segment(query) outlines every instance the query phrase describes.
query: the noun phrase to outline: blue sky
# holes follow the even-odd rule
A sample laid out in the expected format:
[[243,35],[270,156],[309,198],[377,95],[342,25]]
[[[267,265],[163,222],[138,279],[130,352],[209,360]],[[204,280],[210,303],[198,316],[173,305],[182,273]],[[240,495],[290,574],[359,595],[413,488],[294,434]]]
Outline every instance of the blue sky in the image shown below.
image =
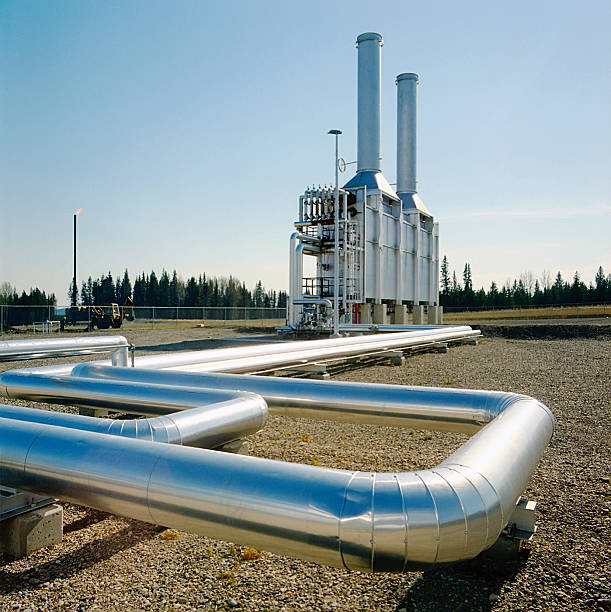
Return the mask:
[[0,0],[0,278],[23,290],[35,285],[55,293],[63,304],[72,273],[72,215],[79,206],[79,279],[108,272],[176,269],[184,277],[201,274],[236,276],[251,286],[260,278],[269,289],[288,287],[288,239],[297,211],[298,196],[308,184],[331,183],[333,170],[331,128],[342,129],[341,154],[348,161],[356,159],[356,35],[369,30],[383,34],[382,170],[391,183],[395,180],[396,73],[419,72],[419,192],[440,225],[442,252],[459,274],[468,260],[476,287],[517,277],[527,269],[539,278],[545,269],[570,277],[576,269],[591,281],[599,264],[611,272],[611,3],[607,1],[425,2],[272,2]]

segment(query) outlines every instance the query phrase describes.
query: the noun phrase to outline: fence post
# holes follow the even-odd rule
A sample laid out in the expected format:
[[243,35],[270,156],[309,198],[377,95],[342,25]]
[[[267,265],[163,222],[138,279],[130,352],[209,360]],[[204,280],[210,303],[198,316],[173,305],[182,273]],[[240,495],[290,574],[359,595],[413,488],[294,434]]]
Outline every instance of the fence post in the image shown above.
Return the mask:
[[176,306],[175,313],[175,318],[176,326],[175,324],[176,330],[178,327],[178,306]]
[[155,319],[155,308],[153,305],[152,310],[152,329],[154,329]]
[[224,310],[224,324],[226,327],[227,321],[227,307],[225,307]]

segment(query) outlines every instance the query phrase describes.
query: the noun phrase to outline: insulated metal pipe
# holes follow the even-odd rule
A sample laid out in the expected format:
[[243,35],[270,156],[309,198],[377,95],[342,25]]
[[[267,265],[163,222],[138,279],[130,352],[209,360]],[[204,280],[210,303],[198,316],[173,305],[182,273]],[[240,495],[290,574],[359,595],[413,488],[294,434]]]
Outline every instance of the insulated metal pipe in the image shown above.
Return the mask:
[[[226,400],[214,402],[166,415],[142,419],[108,419],[0,404],[0,418],[59,426],[68,428],[166,443],[193,446],[203,448],[215,448],[258,431],[265,423],[267,416],[267,410],[264,400],[258,395],[247,393],[225,392]],[[204,403],[210,399],[211,394],[204,391],[199,394]],[[62,378],[60,384],[69,384],[68,379]],[[80,401],[80,405],[92,405],[84,401]]]
[[33,339],[0,341],[0,361],[22,360],[62,356],[67,356],[96,353],[96,352],[113,351],[113,359],[125,362],[120,365],[127,365],[129,344],[125,337],[117,335],[118,336],[94,336],[79,338]]
[[[271,412],[285,416],[425,429],[473,433],[500,414],[508,401],[512,402],[516,395],[500,392],[374,384],[337,381],[327,381],[228,374],[199,374],[166,370],[147,370],[135,368],[117,368],[85,363],[77,366],[73,371],[73,377],[167,385],[182,387],[249,391],[263,397]],[[32,400],[32,395],[22,386],[17,386],[14,379],[6,382],[10,396]],[[0,383],[5,383],[0,375]]]
[[[251,399],[249,392],[244,397],[239,390],[228,390],[183,386],[179,387],[160,384],[145,384],[131,381],[83,379],[74,377],[55,376],[12,370],[0,374],[0,393],[11,399],[25,399],[33,401],[92,407],[100,407],[147,416],[167,415],[182,410],[244,398]],[[265,422],[267,414],[267,407],[263,399],[259,399],[251,426],[257,431]]]
[[414,73],[403,73],[396,76],[397,92],[397,186],[396,190],[397,194],[408,193],[417,193],[417,93],[418,75]]
[[318,361],[376,354],[393,349],[404,349],[461,339],[474,338],[480,335],[479,331],[473,331],[438,333],[434,332],[415,336],[409,339],[397,337],[401,334],[382,334],[373,337],[369,336],[365,337],[349,338],[344,340],[376,340],[369,342],[357,342],[353,344],[325,347],[318,347],[307,350],[297,350],[275,354],[240,358],[236,357],[225,360],[198,362],[190,364],[173,366],[167,365],[157,366],[158,369],[171,369],[196,372],[224,372],[233,373],[260,372]]
[[[190,366],[200,371],[250,372],[259,371],[267,367],[304,363],[311,360],[355,355],[390,348],[407,347],[478,336],[480,332],[474,331],[468,326],[443,326],[437,329],[430,329],[426,327],[404,332],[322,340],[300,341],[197,351],[186,351],[163,355],[151,355],[135,358],[136,367],[155,369],[179,367],[183,369]],[[19,370],[54,375],[69,375],[75,364],[62,364],[55,366],[46,366],[42,368]],[[109,365],[108,361],[101,360],[93,363]],[[350,349],[349,346],[356,345],[370,345]],[[333,347],[340,347],[340,350],[329,350]]]
[[374,172],[380,172],[381,168],[380,152],[381,148],[381,48],[383,44],[382,36],[378,33],[368,32],[358,36],[356,43],[358,51],[358,90],[357,107],[358,123],[357,146],[357,172],[369,171]]
[[303,254],[311,254],[320,252],[319,239],[297,232],[293,232],[290,237],[289,260],[289,298],[287,306],[287,318],[289,325],[296,324],[296,314],[293,306],[295,299],[299,299],[302,293],[303,271]]
[[304,298],[302,299],[294,300],[294,303],[300,305],[314,304],[323,305],[329,308],[333,308],[333,304],[330,299],[324,298]]
[[333,347],[345,347],[356,344],[383,343],[404,339],[406,346],[412,341],[421,337],[438,336],[454,336],[458,339],[465,334],[475,334],[479,335],[480,331],[474,332],[470,326],[443,327],[435,330],[411,331],[389,335],[370,335],[358,337],[262,344],[253,346],[236,347],[198,351],[187,351],[161,355],[152,355],[137,357],[135,361],[136,367],[153,368],[163,368],[186,365],[236,360],[251,357],[267,357],[284,353],[295,353],[312,350],[323,352],[326,349]]
[[472,558],[493,544],[508,521],[553,432],[554,418],[548,408],[533,399],[516,396],[511,401],[504,400],[503,412],[448,459],[433,469],[403,473],[374,473],[345,471],[269,460],[80,431],[62,427],[0,418],[0,479],[3,484],[141,520],[227,540],[328,565],[363,571],[410,571]]
[[382,332],[386,333],[391,332],[420,331],[442,329],[448,330],[450,328],[445,325],[425,325],[403,324],[347,324],[339,327],[342,332],[353,333],[364,333],[371,332],[373,333]]

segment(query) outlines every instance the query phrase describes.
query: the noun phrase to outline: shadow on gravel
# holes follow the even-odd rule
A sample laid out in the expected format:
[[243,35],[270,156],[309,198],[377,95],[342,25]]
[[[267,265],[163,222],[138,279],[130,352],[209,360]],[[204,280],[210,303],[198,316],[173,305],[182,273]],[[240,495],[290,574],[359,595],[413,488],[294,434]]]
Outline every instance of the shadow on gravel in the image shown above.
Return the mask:
[[0,595],[6,595],[14,592],[32,590],[38,588],[45,583],[70,577],[89,567],[141,542],[155,537],[158,533],[158,527],[134,521],[123,529],[88,543],[80,548],[62,555],[56,559],[45,562],[20,572],[14,572],[6,571],[3,566],[14,561],[12,557],[5,555],[0,555]]
[[397,606],[396,610],[446,612],[480,610],[487,611],[493,608],[502,588],[507,589],[506,583],[510,583],[522,569],[528,557],[528,550],[521,550],[519,560],[503,561],[480,557],[470,561],[452,566],[424,572],[411,587],[403,599]]
[[80,530],[102,521],[112,515],[105,512],[93,510],[90,509],[82,518],[76,520],[71,523],[64,525],[63,530],[64,535],[76,531]]
[[487,324],[477,324],[472,324],[473,329],[480,329],[483,335],[489,337],[501,337],[511,339],[524,339],[528,340],[537,339],[562,339],[583,338],[606,339],[611,338],[611,325],[605,324],[594,325],[580,324],[554,324],[550,325],[540,324],[501,325]]
[[244,326],[240,327],[236,327],[235,331],[239,333],[258,334],[267,334],[276,336],[276,326]]

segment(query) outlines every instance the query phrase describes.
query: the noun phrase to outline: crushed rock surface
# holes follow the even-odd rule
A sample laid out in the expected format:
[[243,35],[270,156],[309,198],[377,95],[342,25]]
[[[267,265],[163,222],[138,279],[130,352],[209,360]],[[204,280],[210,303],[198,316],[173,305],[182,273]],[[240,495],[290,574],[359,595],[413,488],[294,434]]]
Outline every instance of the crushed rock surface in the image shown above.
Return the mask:
[[[337,375],[335,379],[382,383],[505,390],[531,395],[549,405],[558,419],[555,434],[524,495],[537,501],[538,530],[533,540],[522,548],[519,559],[510,561],[482,558],[446,568],[403,574],[370,574],[334,569],[265,552],[258,558],[243,560],[244,547],[187,533],[163,531],[160,527],[64,503],[64,541],[18,560],[0,554],[0,610],[240,610],[611,610],[611,514],[610,341],[601,339],[517,340],[490,338],[475,346],[455,346],[446,354],[428,353],[410,357],[404,366],[375,366]],[[264,429],[249,438],[250,455],[352,470],[401,471],[431,467],[444,459],[467,439],[464,435],[337,423],[271,416]],[[151,352],[157,346],[183,344],[210,338],[209,330],[146,331],[128,339]],[[72,411],[71,407],[58,407],[15,400],[17,404]],[[19,367],[30,367],[59,361],[19,362]]]

